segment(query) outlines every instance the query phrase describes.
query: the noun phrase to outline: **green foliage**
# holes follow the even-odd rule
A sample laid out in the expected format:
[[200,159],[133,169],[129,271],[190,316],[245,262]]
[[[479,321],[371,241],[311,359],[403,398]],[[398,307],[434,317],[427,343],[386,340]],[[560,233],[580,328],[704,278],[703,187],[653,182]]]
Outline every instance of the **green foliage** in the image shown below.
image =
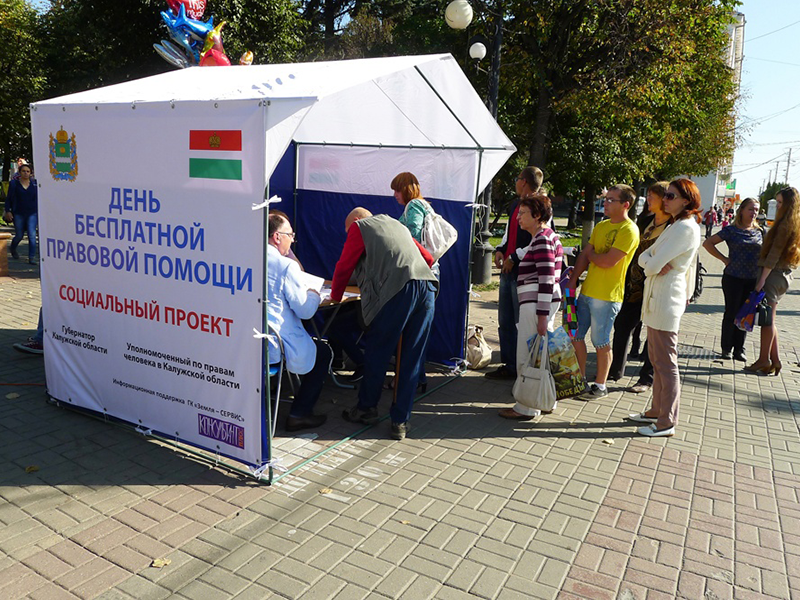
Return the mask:
[[[0,0],[0,38],[3,42],[0,46],[0,106],[0,152],[3,156],[4,168],[7,172],[8,159],[21,155],[30,156],[30,118],[28,105],[39,98],[44,84],[42,73],[42,56],[36,34],[36,12],[26,0]],[[5,171],[3,179],[7,179],[9,174]]]
[[768,184],[765,190],[761,193],[759,197],[759,201],[762,207],[766,210],[767,202],[772,199],[775,199],[778,192],[790,185],[784,182],[774,182]]
[[595,189],[615,182],[640,180],[652,175],[705,174],[733,152],[734,84],[722,58],[735,0],[621,0],[613,3],[564,0],[523,1],[513,3],[513,34],[508,36],[514,60],[531,66],[526,69],[504,70],[504,78],[521,80],[506,84],[515,87],[527,101],[518,103],[516,122],[534,126],[517,127],[512,137],[519,147],[529,147],[529,161],[546,166],[545,172],[558,193],[576,194],[583,189]]

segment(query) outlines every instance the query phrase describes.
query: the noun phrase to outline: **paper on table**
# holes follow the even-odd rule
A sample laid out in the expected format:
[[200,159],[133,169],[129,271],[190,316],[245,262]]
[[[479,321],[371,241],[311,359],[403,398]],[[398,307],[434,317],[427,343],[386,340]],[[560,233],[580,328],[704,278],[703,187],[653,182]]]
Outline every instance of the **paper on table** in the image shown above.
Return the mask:
[[321,293],[323,287],[325,282],[323,278],[316,276],[306,272],[302,272],[301,277],[305,285],[309,288]]
[[[321,296],[323,300],[329,300],[331,295],[332,290],[331,285],[326,283],[323,286],[320,292]],[[348,291],[344,291],[342,298],[344,300],[351,298],[359,298],[361,294]]]

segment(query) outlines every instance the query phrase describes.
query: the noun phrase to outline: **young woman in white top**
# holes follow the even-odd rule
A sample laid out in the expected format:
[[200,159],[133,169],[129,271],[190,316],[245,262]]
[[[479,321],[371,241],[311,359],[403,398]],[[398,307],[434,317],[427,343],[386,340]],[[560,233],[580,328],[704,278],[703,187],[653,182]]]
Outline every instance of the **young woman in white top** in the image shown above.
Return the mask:
[[638,429],[638,433],[652,437],[673,436],[677,422],[680,397],[680,385],[677,358],[677,345],[680,320],[694,287],[697,254],[701,236],[699,222],[700,194],[695,183],[687,179],[678,179],[671,182],[663,200],[663,210],[672,216],[673,224],[662,233],[654,244],[639,256],[639,264],[643,267],[646,277],[643,296],[642,321],[648,327],[647,341],[649,356],[654,369],[651,407],[644,413],[628,415],[630,420],[649,424]]

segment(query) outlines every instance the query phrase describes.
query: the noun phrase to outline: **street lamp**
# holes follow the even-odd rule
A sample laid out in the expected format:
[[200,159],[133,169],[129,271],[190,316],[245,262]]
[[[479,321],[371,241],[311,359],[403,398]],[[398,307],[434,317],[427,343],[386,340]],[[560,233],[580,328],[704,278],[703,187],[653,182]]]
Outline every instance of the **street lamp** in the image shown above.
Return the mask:
[[447,7],[445,13],[445,22],[452,28],[462,30],[467,28],[471,22],[473,17],[473,9],[467,0],[453,0]]

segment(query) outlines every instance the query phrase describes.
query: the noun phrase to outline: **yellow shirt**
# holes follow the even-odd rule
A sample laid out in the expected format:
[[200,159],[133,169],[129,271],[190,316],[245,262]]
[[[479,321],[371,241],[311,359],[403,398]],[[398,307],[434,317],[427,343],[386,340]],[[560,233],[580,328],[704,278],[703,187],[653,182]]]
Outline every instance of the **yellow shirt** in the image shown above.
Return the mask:
[[616,248],[625,253],[625,257],[612,267],[603,268],[591,263],[585,280],[581,287],[581,293],[599,300],[615,302],[622,302],[624,295],[624,283],[627,270],[639,241],[639,231],[634,222],[627,218],[621,222],[616,224],[607,219],[600,222],[593,230],[589,242],[593,246],[596,253],[601,254],[607,253],[611,248]]

